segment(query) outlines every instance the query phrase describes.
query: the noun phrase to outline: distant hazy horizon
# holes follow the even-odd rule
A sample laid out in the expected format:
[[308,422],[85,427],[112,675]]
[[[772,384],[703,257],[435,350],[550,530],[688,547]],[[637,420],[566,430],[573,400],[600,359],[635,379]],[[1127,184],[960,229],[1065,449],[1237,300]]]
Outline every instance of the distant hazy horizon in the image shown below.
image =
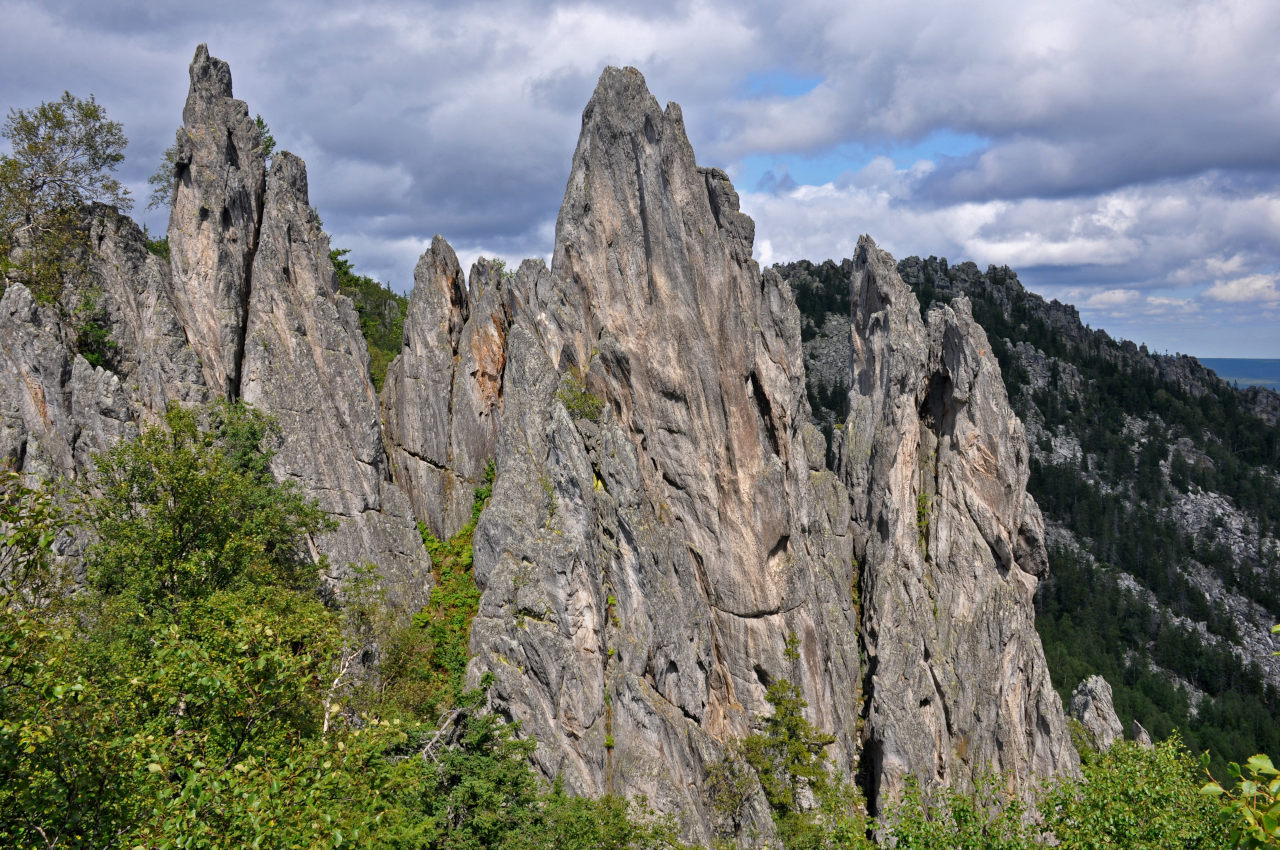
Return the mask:
[[1221,378],[1229,383],[1237,383],[1240,387],[1259,386],[1280,391],[1280,359],[1234,358],[1216,358],[1198,357],[1199,361],[1212,370]]

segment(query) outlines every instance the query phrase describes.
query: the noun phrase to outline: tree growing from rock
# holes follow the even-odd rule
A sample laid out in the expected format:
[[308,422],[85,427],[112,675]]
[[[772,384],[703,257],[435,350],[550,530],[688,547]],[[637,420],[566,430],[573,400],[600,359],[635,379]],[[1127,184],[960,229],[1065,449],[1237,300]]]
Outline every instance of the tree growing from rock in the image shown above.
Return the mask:
[[31,110],[11,109],[0,131],[0,135],[10,143],[11,153],[0,156],[0,266],[7,277],[23,282],[44,302],[56,301],[70,262],[84,239],[80,210],[86,203],[99,202],[111,204],[126,212],[132,205],[128,191],[113,174],[123,159],[127,142],[121,124],[109,119],[104,108],[91,96],[83,100],[66,91],[60,100],[43,103]]

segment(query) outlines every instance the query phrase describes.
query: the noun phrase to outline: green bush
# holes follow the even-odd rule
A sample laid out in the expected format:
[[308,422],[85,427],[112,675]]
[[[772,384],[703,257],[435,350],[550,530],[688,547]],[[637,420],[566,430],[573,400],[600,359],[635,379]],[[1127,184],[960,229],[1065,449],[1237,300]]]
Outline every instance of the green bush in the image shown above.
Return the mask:
[[1026,808],[1019,798],[1002,789],[998,776],[988,775],[979,778],[973,793],[965,794],[949,789],[940,789],[930,794],[923,792],[914,776],[908,776],[903,797],[891,805],[876,823],[894,847],[910,850],[1018,850],[1040,846],[1039,831],[1027,822]]
[[[81,499],[83,517],[94,536],[87,589],[73,598],[52,593],[50,547],[66,521],[48,492],[30,489],[15,474],[0,475],[0,766],[0,847],[547,848],[674,848],[675,826],[638,802],[575,799],[541,781],[527,762],[535,743],[517,738],[518,729],[486,711],[484,692],[452,694],[454,709],[435,726],[375,713],[357,714],[334,703],[343,664],[350,656],[349,616],[322,603],[302,538],[330,525],[313,503],[269,476],[269,420],[240,406],[201,410],[170,409],[165,422],[107,453]],[[380,708],[388,703],[367,678],[346,691],[351,703]],[[440,671],[452,687],[457,668]]]
[[1082,753],[1084,781],[1059,783],[1043,799],[1040,808],[1048,830],[1066,847],[1187,848],[1220,848],[1223,844],[1223,832],[1216,824],[1214,806],[1199,794],[1194,762],[1176,734],[1150,749],[1134,742],[1117,742],[1103,754]]
[[572,418],[598,422],[605,405],[604,400],[587,390],[584,377],[571,371],[565,375],[557,396]]

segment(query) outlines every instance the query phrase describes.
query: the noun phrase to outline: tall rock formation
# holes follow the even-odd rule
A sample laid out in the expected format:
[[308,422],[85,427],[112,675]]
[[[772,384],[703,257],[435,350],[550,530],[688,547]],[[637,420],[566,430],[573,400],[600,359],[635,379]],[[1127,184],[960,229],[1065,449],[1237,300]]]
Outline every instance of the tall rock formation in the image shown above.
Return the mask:
[[430,566],[406,495],[391,481],[379,425],[377,401],[369,374],[369,358],[352,301],[339,293],[328,238],[309,202],[305,164],[295,156],[283,151],[273,158],[251,276],[242,367],[242,399],[276,418],[283,439],[271,462],[276,478],[293,481],[341,523],[338,530],[315,541],[317,553],[328,557],[334,578],[342,577],[347,564],[378,564],[389,602],[402,613],[413,613],[425,603],[430,585]]
[[[765,686],[784,677],[801,687],[813,723],[837,736],[834,758],[847,770],[854,760],[860,679],[846,493],[824,465],[824,440],[805,418],[798,312],[783,284],[751,261],[752,221],[738,211],[737,197],[723,172],[697,167],[676,104],[661,110],[635,69],[606,69],[587,108],[558,224],[552,269],[526,261],[512,285],[522,309],[509,335],[495,493],[475,535],[475,572],[484,592],[472,632],[473,674],[495,673],[494,701],[540,743],[534,760],[574,791],[643,793],[662,810],[683,812],[690,836],[707,841],[715,824],[702,790],[706,766],[767,707]],[[771,832],[767,814],[754,810],[755,827]]]
[[1032,593],[1047,568],[1041,513],[1027,492],[1028,454],[1023,428],[1009,406],[997,363],[964,298],[933,308],[923,320],[916,299],[898,275],[893,259],[864,235],[859,241],[852,271],[852,380],[840,454],[843,480],[849,487],[858,534],[854,552],[861,566],[865,641],[870,661],[867,759],[876,801],[897,793],[909,772],[924,781],[964,786],[989,768],[1006,773],[1017,788],[1028,788],[1032,777],[1077,772],[1079,763],[1067,736],[1061,702],[1053,689],[1033,619]]
[[[309,205],[305,165],[288,152],[276,155],[264,203],[261,137],[243,102],[232,99],[230,70],[201,44],[190,67],[191,86],[184,113],[169,234],[172,267],[149,252],[140,228],[112,209],[96,205],[86,210],[83,273],[69,278],[60,307],[39,304],[21,284],[10,284],[0,304],[0,353],[5,367],[0,378],[0,451],[11,466],[44,477],[73,477],[90,467],[92,456],[162,415],[167,404],[242,398],[278,420],[282,437],[273,460],[273,473],[292,481],[341,522],[338,530],[312,542],[315,557],[328,556],[331,579],[340,580],[349,564],[377,564],[390,602],[407,613],[426,602],[431,568],[407,497],[390,479],[365,345],[353,306],[338,291],[327,238]],[[87,320],[106,333],[100,366],[93,366],[79,352],[81,327]]]
[[261,133],[243,101],[233,99],[231,72],[226,62],[210,56],[205,45],[199,45],[190,67],[190,89],[183,112],[183,126],[177,131],[177,155],[174,174],[175,188],[168,231],[176,301],[189,341],[201,361],[207,385],[216,396],[238,398],[251,272],[257,247],[265,186],[265,162]]
[[[1083,680],[1072,692],[1069,710],[1072,717],[1080,723],[1096,749],[1100,752],[1107,750],[1116,741],[1123,740],[1123,726],[1114,709],[1111,686],[1102,676],[1094,675]],[[1147,735],[1139,723],[1133,721],[1134,738],[1140,740],[1137,730],[1142,730],[1142,735]],[[1150,744],[1149,735],[1145,742]]]
[[440,539],[448,539],[470,520],[474,488],[481,483],[486,464],[494,458],[501,408],[501,384],[506,362],[506,340],[511,310],[502,270],[483,258],[472,269],[469,289],[454,251],[439,235],[417,265],[407,314],[402,352],[389,366],[381,399],[394,475],[409,495],[416,513]]
[[[258,129],[232,94],[229,69],[200,46],[192,64],[169,234],[172,267],[149,254],[141,230],[109,209],[90,211],[88,281],[68,296],[98,313],[114,345],[99,367],[77,352],[76,327],[15,282],[0,301],[0,452],[24,471],[76,475],[102,450],[175,402],[239,397],[276,418],[282,434],[272,467],[340,520],[340,530],[311,542],[338,580],[348,563],[377,564],[390,604],[407,613],[425,602],[431,571],[414,519],[446,538],[466,522],[486,462],[496,458],[497,481],[474,538],[474,573],[483,595],[471,631],[471,681],[494,674],[491,702],[539,742],[533,759],[574,793],[645,795],[659,810],[680,813],[690,839],[708,843],[724,825],[707,799],[706,770],[770,708],[765,691],[783,678],[800,688],[809,720],[836,740],[827,753],[840,771],[868,776],[873,804],[899,791],[904,775],[963,786],[984,769],[1007,771],[1013,783],[1078,768],[1032,623],[1031,595],[1046,566],[1041,515],[1026,493],[1027,447],[984,336],[961,297],[924,318],[889,257],[864,237],[852,262],[827,271],[851,275],[849,344],[829,383],[849,385],[849,417],[831,447],[808,418],[799,313],[787,283],[751,260],[754,228],[724,172],[697,166],[676,104],[661,109],[635,69],[606,69],[587,108],[559,219],[552,265],[527,260],[514,276],[482,260],[466,282],[453,250],[438,237],[419,263],[400,356],[391,365],[380,404],[368,376],[368,355],[351,302],[338,293],[327,238],[309,204],[305,165],[289,153],[276,154],[267,177]],[[768,808],[758,793],[737,817],[744,834],[773,835]]]

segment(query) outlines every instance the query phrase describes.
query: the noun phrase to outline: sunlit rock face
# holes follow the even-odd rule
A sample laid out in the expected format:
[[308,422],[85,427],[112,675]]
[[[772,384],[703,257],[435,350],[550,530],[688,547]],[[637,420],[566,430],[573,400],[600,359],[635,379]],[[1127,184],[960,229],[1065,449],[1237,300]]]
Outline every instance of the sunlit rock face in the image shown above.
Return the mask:
[[227,62],[211,57],[203,44],[199,46],[190,67],[190,87],[183,113],[183,126],[177,131],[177,154],[174,177],[175,187],[168,232],[175,301],[189,340],[202,365],[206,383],[214,394],[234,399],[240,392],[240,361],[242,356],[252,268],[257,248],[266,183],[265,160],[261,133],[244,102],[233,98],[231,73]]
[[388,602],[403,615],[414,613],[426,602],[431,580],[430,566],[407,496],[391,479],[379,424],[378,404],[369,373],[369,358],[352,301],[339,293],[328,239],[310,205],[305,165],[296,157],[284,151],[274,156],[268,181],[259,241],[252,269],[242,369],[242,399],[272,416],[280,426],[281,441],[272,460],[272,470],[278,479],[293,481],[339,522],[338,529],[313,541],[317,554],[328,557],[329,577],[338,588],[350,565],[376,564]]
[[[494,701],[540,743],[534,760],[576,792],[644,794],[662,810],[681,812],[690,836],[707,841],[715,824],[703,789],[706,767],[763,712],[766,685],[784,677],[800,686],[814,723],[837,737],[832,754],[843,770],[855,762],[860,678],[847,493],[825,465],[825,441],[807,420],[797,310],[786,286],[751,260],[753,222],[738,210],[737,196],[723,172],[697,167],[677,105],[660,108],[635,69],[606,69],[588,106],[558,222],[552,266],[526,261],[512,283],[516,314],[508,339],[494,496],[476,534],[475,570],[484,593],[472,634],[472,675],[495,673]],[[746,817],[763,835],[773,830],[759,799]]]
[[1028,454],[1023,428],[1009,406],[997,362],[964,297],[934,308],[922,319],[916,299],[899,277],[893,258],[864,236],[859,241],[851,275],[851,374],[847,421],[839,445],[841,475],[851,494],[856,556],[862,567],[863,628],[869,663],[866,761],[873,801],[897,795],[907,774],[963,788],[988,769],[1004,773],[1015,788],[1030,789],[1034,777],[1078,772],[1078,760],[1067,736],[1061,702],[1053,689],[1034,622],[1033,592],[1047,568],[1041,512],[1026,491]]
[[511,317],[510,288],[502,267],[482,258],[472,269],[469,286],[453,249],[438,235],[417,265],[406,318],[402,351],[389,367],[380,403],[395,477],[407,490],[417,516],[442,540],[451,537],[471,519],[475,488],[481,484],[487,464],[494,458],[502,406],[502,381],[506,364],[506,340]]

